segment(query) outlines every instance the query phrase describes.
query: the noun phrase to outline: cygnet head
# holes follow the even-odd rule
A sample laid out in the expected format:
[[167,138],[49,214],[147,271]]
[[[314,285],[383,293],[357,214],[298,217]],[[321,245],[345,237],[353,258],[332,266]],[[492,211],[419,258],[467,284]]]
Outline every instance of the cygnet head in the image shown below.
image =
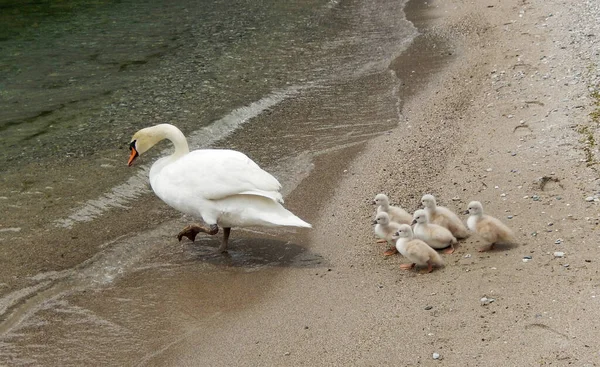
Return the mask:
[[436,200],[434,196],[430,194],[427,194],[422,197],[421,202],[423,206],[423,207],[432,209],[436,207]]
[[428,223],[428,218],[427,214],[424,209],[420,209],[416,211],[415,211],[413,215],[413,220],[412,224],[417,224],[417,223],[421,224]]
[[379,206],[383,205],[384,206],[385,206],[389,205],[389,200],[387,196],[385,194],[381,193],[376,195],[374,201],[373,199],[373,204]]
[[373,224],[382,224],[384,225],[389,224],[390,221],[389,216],[388,214],[384,212],[381,212],[377,214],[374,221],[373,220]]
[[467,212],[466,213],[466,214],[475,215],[482,215],[483,213],[483,209],[482,204],[478,201],[473,201],[469,203]]
[[413,237],[413,233],[412,229],[409,225],[405,224],[401,224],[397,232],[394,233],[393,238],[397,239],[398,238],[411,238]]

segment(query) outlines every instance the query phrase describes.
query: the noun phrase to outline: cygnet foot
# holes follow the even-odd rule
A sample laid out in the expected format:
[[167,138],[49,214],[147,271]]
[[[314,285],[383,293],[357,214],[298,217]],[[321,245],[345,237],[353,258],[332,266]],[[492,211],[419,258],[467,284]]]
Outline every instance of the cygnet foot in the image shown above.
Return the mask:
[[451,254],[455,252],[455,249],[453,245],[451,245],[451,246],[447,248],[442,251],[445,254]]
[[429,260],[427,263],[427,269],[424,269],[420,270],[420,273],[423,274],[431,273],[433,269],[432,263]]
[[212,224],[209,228],[196,224],[191,224],[182,229],[177,236],[178,240],[181,241],[184,236],[194,242],[197,234],[201,232],[209,234],[214,235],[218,233],[218,227],[216,224]]
[[398,250],[395,248],[391,248],[389,249],[384,252],[384,256],[390,256],[394,255],[398,253]]
[[408,270],[412,269],[415,265],[415,263],[410,263],[412,264],[400,264],[400,268],[404,270]]

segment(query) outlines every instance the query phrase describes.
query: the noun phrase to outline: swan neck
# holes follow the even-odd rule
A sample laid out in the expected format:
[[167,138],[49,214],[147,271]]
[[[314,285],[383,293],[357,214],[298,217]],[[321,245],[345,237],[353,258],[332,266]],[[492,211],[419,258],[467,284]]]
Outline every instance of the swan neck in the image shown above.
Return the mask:
[[185,137],[181,131],[177,128],[171,125],[164,124],[166,125],[162,125],[162,129],[164,134],[164,138],[169,139],[173,144],[176,151],[170,157],[176,158],[180,157],[188,153],[189,153],[189,149],[187,141]]

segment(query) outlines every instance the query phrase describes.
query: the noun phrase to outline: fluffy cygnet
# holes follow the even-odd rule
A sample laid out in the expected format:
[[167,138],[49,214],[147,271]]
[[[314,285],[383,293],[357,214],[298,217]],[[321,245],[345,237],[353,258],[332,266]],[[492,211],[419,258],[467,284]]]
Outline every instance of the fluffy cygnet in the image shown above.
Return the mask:
[[[377,214],[373,223],[375,225],[374,230],[376,236],[380,238],[379,244],[385,242],[392,246],[393,243],[393,239],[392,237],[399,228],[401,224],[391,221],[389,216],[386,212],[381,212]],[[393,247],[385,251],[384,254],[386,256],[394,255],[398,251]]]
[[412,217],[410,214],[400,207],[394,206],[389,205],[389,198],[385,194],[379,193],[381,194],[377,194],[373,202],[373,204],[377,205],[377,213],[386,212],[390,216],[390,220],[397,223],[404,224],[410,224],[412,221]]
[[430,223],[439,225],[448,229],[456,238],[461,239],[466,238],[470,235],[464,224],[456,214],[446,207],[438,206],[437,205],[434,195],[427,194],[422,197],[421,202],[429,217],[429,221]]
[[441,257],[437,252],[424,242],[421,240],[414,238],[410,225],[402,224],[399,229],[392,238],[396,239],[396,249],[412,263],[399,265],[401,268],[407,270],[416,266],[427,266],[427,269],[421,272],[431,273],[433,266],[439,267],[443,266],[443,261]]
[[504,244],[509,245],[516,244],[513,232],[504,224],[499,220],[491,216],[483,214],[483,208],[481,203],[477,201],[473,201],[469,203],[467,214],[471,214],[470,215],[467,221],[468,228],[472,231],[476,233],[489,244],[489,246],[479,249],[480,252],[491,250],[497,244]]
[[449,230],[439,225],[429,223],[428,216],[425,210],[421,209],[416,211],[415,212],[413,217],[414,231],[414,236],[419,239],[425,242],[434,249],[447,249],[443,252],[450,254],[454,252],[454,245],[458,242]]

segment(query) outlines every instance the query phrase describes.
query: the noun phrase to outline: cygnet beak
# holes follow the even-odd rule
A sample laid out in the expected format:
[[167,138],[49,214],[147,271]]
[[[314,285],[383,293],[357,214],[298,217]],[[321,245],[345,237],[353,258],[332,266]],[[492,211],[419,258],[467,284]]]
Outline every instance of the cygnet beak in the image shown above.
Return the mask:
[[415,219],[414,219],[411,224],[412,225],[413,225],[417,224],[417,220]]
[[374,225],[378,224],[377,223],[377,220],[373,220],[372,223]]
[[471,212],[467,209],[464,213],[465,215],[469,215],[470,213]]
[[374,199],[372,202],[373,205],[376,205],[376,201]]

